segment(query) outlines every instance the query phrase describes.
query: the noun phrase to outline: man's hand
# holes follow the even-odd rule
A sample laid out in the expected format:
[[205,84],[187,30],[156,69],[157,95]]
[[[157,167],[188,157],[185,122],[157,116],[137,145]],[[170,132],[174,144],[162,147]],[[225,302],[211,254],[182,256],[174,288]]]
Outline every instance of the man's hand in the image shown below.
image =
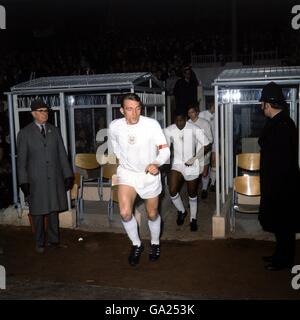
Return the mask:
[[28,183],[23,183],[25,184],[21,184],[20,187],[23,193],[24,193],[24,197],[27,198],[30,194],[30,184]]
[[192,166],[194,163],[196,159],[196,157],[194,157],[190,159],[184,164],[187,166]]
[[68,191],[72,189],[74,182],[74,177],[68,177],[64,179],[65,190]]
[[158,165],[156,164],[150,164],[146,167],[145,171],[147,174],[148,172],[153,175],[157,175],[159,172]]

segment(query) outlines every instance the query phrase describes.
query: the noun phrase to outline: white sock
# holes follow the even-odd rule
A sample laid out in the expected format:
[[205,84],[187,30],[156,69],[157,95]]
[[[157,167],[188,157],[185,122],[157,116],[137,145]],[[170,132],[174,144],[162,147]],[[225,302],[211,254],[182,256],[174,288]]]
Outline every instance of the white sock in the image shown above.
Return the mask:
[[171,195],[171,199],[173,203],[177,210],[183,213],[185,212],[185,209],[181,198],[178,192],[173,198]]
[[210,173],[211,185],[215,185],[216,177],[216,168],[212,167],[211,166]]
[[209,182],[209,175],[208,175],[205,177],[202,176],[202,190],[207,190]]
[[161,228],[161,215],[160,217],[159,213],[154,221],[149,219],[148,220],[148,225],[150,230],[151,238],[151,244],[159,245],[160,242],[159,239]]
[[122,222],[126,232],[129,238],[134,246],[139,246],[141,245],[141,241],[139,236],[138,233],[138,227],[137,222],[134,216],[132,216],[132,218],[128,221],[127,222],[122,219]]
[[190,213],[190,221],[191,223],[192,219],[196,219],[197,211],[197,198],[198,197],[192,198],[189,197]]

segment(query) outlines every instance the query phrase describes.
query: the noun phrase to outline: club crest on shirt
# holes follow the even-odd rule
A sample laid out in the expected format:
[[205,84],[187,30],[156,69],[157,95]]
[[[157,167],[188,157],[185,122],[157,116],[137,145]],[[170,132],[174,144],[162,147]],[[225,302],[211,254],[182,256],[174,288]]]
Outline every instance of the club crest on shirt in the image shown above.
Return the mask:
[[128,143],[131,144],[135,144],[136,142],[136,137],[132,135],[129,135],[128,138]]

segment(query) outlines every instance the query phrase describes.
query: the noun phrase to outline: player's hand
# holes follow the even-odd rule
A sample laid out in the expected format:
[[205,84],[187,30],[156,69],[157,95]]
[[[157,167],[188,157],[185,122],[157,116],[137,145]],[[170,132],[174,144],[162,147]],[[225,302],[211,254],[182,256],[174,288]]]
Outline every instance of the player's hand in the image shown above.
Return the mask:
[[157,175],[159,172],[158,165],[154,164],[151,164],[147,166],[145,170],[146,173],[148,173],[148,172],[153,175]]
[[188,167],[193,165],[196,159],[194,158],[192,158],[188,160],[185,164],[185,166],[189,166]]

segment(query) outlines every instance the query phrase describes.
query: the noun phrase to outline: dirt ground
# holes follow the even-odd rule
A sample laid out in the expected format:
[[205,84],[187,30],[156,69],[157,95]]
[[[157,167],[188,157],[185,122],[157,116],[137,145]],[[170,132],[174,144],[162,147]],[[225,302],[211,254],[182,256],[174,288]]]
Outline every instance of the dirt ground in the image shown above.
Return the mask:
[[[291,280],[293,276],[289,270],[273,272],[264,270],[264,264],[260,257],[272,253],[274,243],[267,241],[257,241],[248,239],[202,240],[188,242],[174,241],[162,241],[161,248],[161,257],[159,261],[153,262],[148,261],[148,241],[144,241],[146,249],[142,255],[139,266],[131,267],[126,260],[131,246],[125,234],[105,233],[91,233],[77,230],[61,229],[61,235],[62,243],[67,247],[58,249],[48,249],[43,255],[35,253],[34,248],[33,235],[29,227],[2,226],[0,228],[0,245],[3,249],[3,254],[0,254],[0,264],[6,268],[6,290],[0,290],[0,299],[163,299],[300,299],[300,290],[291,289]],[[300,264],[300,242],[297,240],[297,258],[296,263]],[[83,241],[77,241],[81,236]]]

